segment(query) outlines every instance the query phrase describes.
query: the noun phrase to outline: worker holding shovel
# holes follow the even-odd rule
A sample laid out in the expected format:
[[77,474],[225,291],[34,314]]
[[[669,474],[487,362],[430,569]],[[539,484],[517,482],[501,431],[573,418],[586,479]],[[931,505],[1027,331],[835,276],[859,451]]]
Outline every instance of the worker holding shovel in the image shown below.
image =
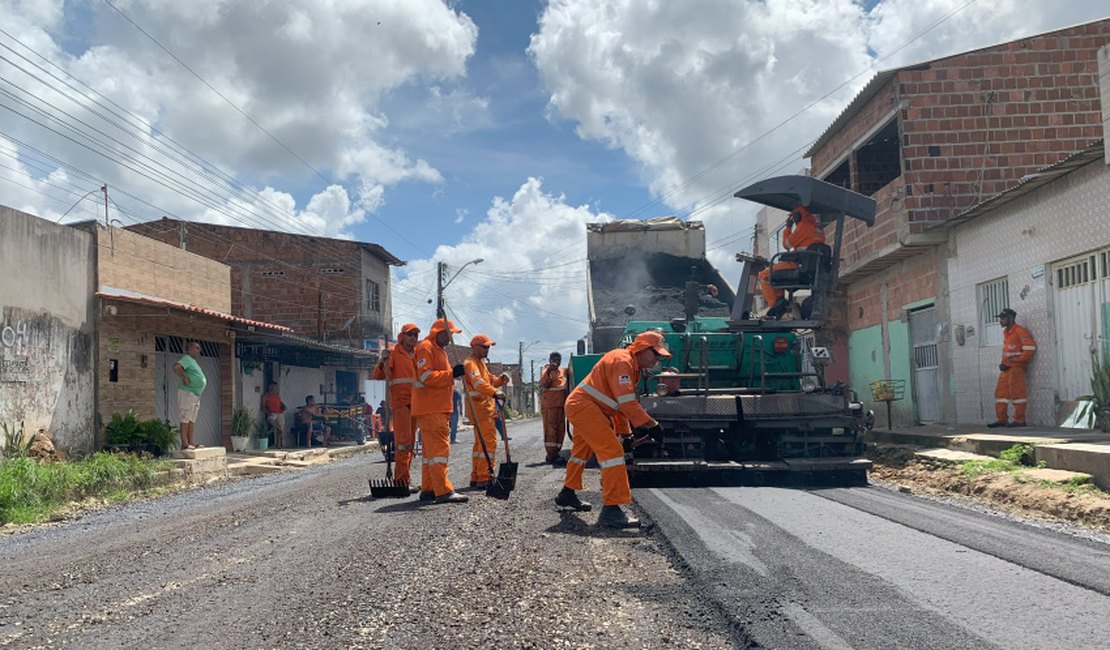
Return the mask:
[[632,499],[624,449],[618,436],[630,434],[629,425],[635,427],[640,439],[662,440],[662,429],[637,400],[636,389],[641,373],[654,367],[661,359],[671,357],[659,332],[647,331],[638,335],[628,348],[612,350],[602,357],[583,381],[571,393],[566,403],[566,414],[575,432],[563,489],[555,499],[556,507],[565,510],[588,511],[592,505],[580,500],[575,491],[582,489],[582,474],[591,454],[595,455],[601,470],[602,497],[604,506],[597,523],[616,528],[637,528],[640,524],[639,520],[628,516],[620,506],[632,503]]
[[451,333],[462,332],[450,321],[443,317],[434,322],[428,335],[415,347],[416,381],[413,392],[412,411],[423,438],[423,468],[420,499],[425,501],[434,499],[438,503],[459,503],[468,501],[468,497],[456,493],[448,477],[450,416],[453,409],[453,399],[454,379],[463,375],[463,364],[451,366],[445,349],[451,339]]
[[492,478],[490,469],[496,457],[497,441],[497,430],[495,422],[499,412],[495,401],[498,397],[504,400],[504,394],[500,389],[510,381],[508,375],[504,373],[497,377],[491,375],[486,361],[491,346],[496,344],[487,336],[479,333],[470,342],[471,354],[464,362],[464,385],[466,392],[470,420],[475,424],[475,438],[472,455],[471,487],[487,488]]
[[416,424],[412,412],[412,393],[416,378],[416,371],[414,354],[420,330],[415,324],[409,323],[402,326],[397,343],[389,350],[384,350],[371,375],[373,379],[387,380],[389,393],[395,449],[395,480],[405,484],[411,484],[410,468],[414,453]]

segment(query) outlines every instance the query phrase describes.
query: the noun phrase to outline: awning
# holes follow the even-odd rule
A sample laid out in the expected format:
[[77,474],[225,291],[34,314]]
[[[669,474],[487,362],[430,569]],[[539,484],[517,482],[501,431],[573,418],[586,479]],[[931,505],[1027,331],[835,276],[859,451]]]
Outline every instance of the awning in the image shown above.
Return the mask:
[[156,297],[124,289],[103,286],[95,295],[99,298],[137,304],[168,308],[193,313],[201,314],[232,323],[252,328],[263,328],[279,332],[294,332],[292,328],[276,324],[253,320],[218,311],[179,302]]
[[276,362],[288,365],[307,367],[315,367],[328,366],[350,368],[371,368],[378,362],[379,356],[378,352],[331,343],[319,341],[287,332],[269,332],[256,330],[249,332],[238,332],[236,339],[236,357],[245,362]]

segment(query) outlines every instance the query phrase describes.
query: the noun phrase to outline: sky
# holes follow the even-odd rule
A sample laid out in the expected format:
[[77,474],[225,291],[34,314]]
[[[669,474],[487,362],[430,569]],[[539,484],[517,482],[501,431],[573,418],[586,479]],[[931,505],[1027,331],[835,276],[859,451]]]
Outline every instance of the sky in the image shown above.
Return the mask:
[[566,357],[587,330],[585,223],[673,215],[705,223],[709,259],[735,284],[739,274],[734,253],[750,249],[756,206],[730,197],[738,189],[763,177],[800,172],[807,165],[801,155],[877,72],[1093,20],[1110,15],[1104,2],[1023,0],[452,0],[207,0],[201,3],[160,0],[0,0],[0,204],[64,223],[104,216],[101,184],[109,184],[109,219],[123,226],[164,216],[378,243],[406,262],[393,276],[393,322],[427,325],[434,315],[435,263],[445,261],[453,278],[445,291],[449,313],[469,336],[481,332],[499,342],[490,359],[514,362],[522,345],[526,365],[558,349]]

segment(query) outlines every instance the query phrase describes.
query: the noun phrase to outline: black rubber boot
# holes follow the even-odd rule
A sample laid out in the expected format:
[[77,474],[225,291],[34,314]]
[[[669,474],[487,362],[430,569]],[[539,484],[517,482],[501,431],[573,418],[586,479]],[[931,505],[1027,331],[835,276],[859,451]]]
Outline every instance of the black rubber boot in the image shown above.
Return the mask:
[[641,524],[639,519],[628,516],[620,506],[614,505],[605,505],[602,509],[598,522],[602,526],[622,529],[639,528]]
[[777,320],[788,310],[790,303],[784,298],[779,298],[776,302],[767,312],[764,318],[768,320]]
[[555,499],[555,504],[559,510],[571,510],[581,512],[586,512],[592,510],[592,504],[580,500],[575,491],[568,488],[564,487]]
[[434,492],[430,491],[421,491],[419,494],[419,501],[433,501],[435,497]]
[[435,497],[435,503],[464,503],[469,501],[469,497],[453,492],[452,492],[441,496]]

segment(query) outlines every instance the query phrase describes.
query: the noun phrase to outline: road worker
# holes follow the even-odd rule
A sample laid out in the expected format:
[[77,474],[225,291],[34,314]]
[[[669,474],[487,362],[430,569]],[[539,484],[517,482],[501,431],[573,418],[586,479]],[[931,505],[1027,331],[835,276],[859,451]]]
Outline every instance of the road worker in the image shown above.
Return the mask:
[[[782,247],[787,250],[800,251],[808,249],[812,244],[825,244],[825,234],[818,220],[804,205],[798,203],[794,207],[786,223],[782,237]],[[762,270],[758,275],[761,291],[765,302],[769,308],[766,317],[774,319],[780,317],[789,306],[785,298],[785,291],[771,287],[770,275],[773,271],[797,268],[797,263],[789,261],[782,261]]]
[[504,399],[505,395],[501,388],[509,383],[509,376],[504,373],[497,377],[492,376],[486,363],[490,348],[495,344],[487,335],[479,334],[470,340],[471,354],[463,363],[465,398],[470,421],[474,424],[475,430],[472,458],[471,487],[486,488],[492,479],[490,468],[496,461],[497,438],[498,432],[495,421],[498,415],[495,399]]
[[[1025,370],[1036,351],[1036,343],[1027,329],[1015,323],[1016,312],[1008,307],[998,314],[999,323],[1003,329],[1003,341],[1002,360],[999,367],[1000,375],[995,389],[996,407],[996,421],[987,425],[991,428],[1002,427],[1026,427],[1026,413],[1028,393]],[[1011,422],[1008,416],[1008,408],[1011,403],[1014,408],[1014,416]]]
[[423,437],[423,468],[420,495],[422,501],[434,500],[438,503],[459,503],[468,501],[468,497],[456,493],[448,477],[450,416],[453,408],[454,379],[463,375],[464,369],[462,364],[451,366],[445,349],[451,340],[451,334],[462,332],[449,320],[442,318],[434,322],[428,335],[415,348],[416,381],[413,389],[412,412]]
[[542,368],[540,381],[541,397],[541,410],[543,425],[546,462],[556,464],[563,461],[559,453],[563,445],[566,429],[564,409],[568,394],[568,386],[567,369],[561,367],[562,356],[558,351],[549,354],[549,363]]
[[403,325],[398,335],[398,340],[390,349],[384,350],[378,363],[372,371],[371,378],[381,380],[389,378],[388,388],[392,413],[393,439],[395,446],[395,480],[411,485],[411,464],[415,447],[416,422],[412,412],[412,393],[416,378],[415,351],[420,330],[416,324],[408,323]]
[[590,455],[595,455],[601,470],[603,508],[597,523],[618,528],[636,528],[640,521],[629,516],[621,507],[632,502],[624,449],[619,436],[631,435],[634,426],[639,436],[647,436],[657,441],[662,438],[662,428],[644,409],[637,399],[636,386],[642,373],[654,367],[660,360],[671,356],[664,344],[662,335],[653,330],[638,335],[627,348],[612,350],[602,357],[583,381],[572,391],[565,404],[566,416],[574,428],[574,437],[563,489],[554,500],[558,509],[588,511],[592,506],[578,498],[576,491],[582,489],[582,474]]

